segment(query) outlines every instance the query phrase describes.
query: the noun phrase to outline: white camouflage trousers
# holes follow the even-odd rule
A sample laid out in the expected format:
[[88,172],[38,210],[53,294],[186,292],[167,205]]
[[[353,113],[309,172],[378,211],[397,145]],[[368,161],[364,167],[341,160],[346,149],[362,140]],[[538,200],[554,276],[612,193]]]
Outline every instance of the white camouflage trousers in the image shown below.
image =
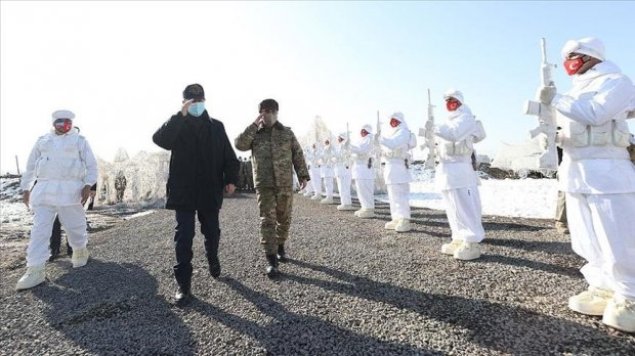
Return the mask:
[[409,199],[410,187],[409,183],[403,183],[399,184],[388,184],[386,185],[388,193],[389,202],[390,206],[391,218],[393,220],[410,219],[411,215],[410,210]]
[[355,182],[357,194],[357,198],[358,198],[362,209],[369,210],[374,210],[375,206],[374,197],[374,180],[370,179],[364,180],[356,179]]
[[452,234],[452,240],[463,240],[467,242],[480,242],[484,239],[485,233],[482,224],[482,214],[480,196],[477,186],[463,188],[451,189],[441,191],[446,208],[446,213]]
[[336,177],[336,180],[340,197],[341,205],[352,205],[351,192],[351,174],[346,174],[341,176]]
[[571,235],[572,247],[575,252],[587,260],[587,264],[582,267],[581,271],[590,286],[614,291],[615,295],[635,300],[635,193],[609,194],[588,194],[566,193],[567,218]]
[[86,217],[84,209],[82,205],[78,203],[76,205],[68,206],[59,206],[39,205],[31,207],[34,214],[30,240],[27,249],[27,267],[44,265],[50,256],[49,248],[53,225],[56,215],[58,216],[61,224],[66,232],[69,245],[75,250],[73,251],[85,248],[87,244]]

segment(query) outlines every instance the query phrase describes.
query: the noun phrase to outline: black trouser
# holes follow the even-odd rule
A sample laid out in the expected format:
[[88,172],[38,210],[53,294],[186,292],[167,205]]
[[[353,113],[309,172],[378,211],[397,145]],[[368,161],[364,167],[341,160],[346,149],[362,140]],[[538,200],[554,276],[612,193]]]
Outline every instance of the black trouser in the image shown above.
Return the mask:
[[220,237],[219,218],[219,209],[208,211],[176,211],[176,217],[177,225],[175,231],[174,241],[177,264],[173,267],[176,280],[181,288],[189,291],[191,283],[192,267],[191,261],[193,254],[192,250],[193,238],[195,235],[195,213],[198,213],[198,219],[201,225],[201,232],[204,236],[204,243],[208,260],[213,257],[217,257]]
[[[61,224],[59,219],[60,218],[56,216],[53,226],[52,233],[50,239],[50,246],[51,254],[55,256],[59,255],[60,251],[61,243]],[[68,243],[68,239],[66,243],[67,249],[67,254],[72,254],[72,249]]]

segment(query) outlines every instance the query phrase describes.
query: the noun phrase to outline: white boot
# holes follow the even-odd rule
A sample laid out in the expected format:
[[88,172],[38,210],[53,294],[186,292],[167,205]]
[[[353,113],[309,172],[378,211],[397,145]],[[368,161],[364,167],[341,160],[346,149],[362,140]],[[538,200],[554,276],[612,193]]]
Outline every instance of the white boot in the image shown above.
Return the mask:
[[611,299],[613,295],[612,291],[602,289],[593,287],[589,287],[587,291],[582,292],[569,298],[568,305],[569,309],[585,315],[602,316],[608,303]]
[[363,218],[372,218],[375,216],[374,211],[374,209],[362,209],[357,211],[359,212],[357,215],[358,217]]
[[390,230],[394,230],[398,223],[398,220],[396,219],[386,223],[384,227],[385,229]]
[[321,200],[322,198],[320,194],[314,194],[312,198],[311,196],[311,200]]
[[320,204],[333,204],[333,198],[331,197],[326,197],[320,201]]
[[635,299],[618,298],[614,297],[608,303],[604,311],[602,321],[604,324],[616,329],[629,333],[635,333]]
[[478,243],[468,242],[464,242],[455,250],[453,255],[455,259],[466,260],[471,260],[476,259],[480,257],[481,253],[480,247]]
[[19,280],[16,285],[15,289],[18,290],[30,289],[44,282],[46,278],[45,265],[41,265],[35,266],[28,267],[26,272]]
[[355,208],[351,205],[346,205],[342,204],[337,206],[337,210],[342,211],[348,211],[355,210]]
[[86,265],[89,257],[89,253],[87,248],[82,248],[84,249],[74,249],[73,251],[72,260],[72,264],[74,268],[78,268]]
[[450,255],[454,255],[454,252],[463,244],[463,240],[455,239],[454,239],[449,243],[443,244],[441,250],[442,254]]
[[407,232],[411,230],[411,228],[410,221],[407,219],[400,219],[395,227],[395,231],[398,232]]

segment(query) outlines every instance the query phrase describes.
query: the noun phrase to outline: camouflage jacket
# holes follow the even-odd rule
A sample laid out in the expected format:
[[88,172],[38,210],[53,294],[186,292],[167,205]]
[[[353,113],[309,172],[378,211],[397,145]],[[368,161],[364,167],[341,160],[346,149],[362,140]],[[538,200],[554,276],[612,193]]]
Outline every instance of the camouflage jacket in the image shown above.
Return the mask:
[[303,152],[294,134],[290,128],[283,126],[280,122],[276,122],[272,127],[259,129],[255,124],[250,124],[235,140],[235,147],[241,151],[252,150],[252,159],[254,174],[254,187],[275,187],[293,189],[293,168],[300,181],[309,180],[309,176],[305,161]]

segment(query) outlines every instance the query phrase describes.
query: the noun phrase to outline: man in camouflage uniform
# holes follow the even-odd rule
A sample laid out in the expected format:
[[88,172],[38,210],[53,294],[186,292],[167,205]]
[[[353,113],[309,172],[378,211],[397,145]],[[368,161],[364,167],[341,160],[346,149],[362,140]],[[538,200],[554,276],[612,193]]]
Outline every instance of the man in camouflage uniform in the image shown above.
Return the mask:
[[309,177],[302,149],[290,128],[284,126],[277,121],[278,103],[272,99],[266,99],[260,103],[259,108],[260,115],[235,140],[235,147],[242,151],[252,150],[252,161],[255,174],[255,186],[260,214],[260,221],[261,243],[264,247],[268,265],[266,272],[269,277],[275,276],[278,272],[278,261],[284,262],[286,258],[284,244],[288,236],[291,221],[293,190],[293,168],[297,174],[301,188],[305,187]]

